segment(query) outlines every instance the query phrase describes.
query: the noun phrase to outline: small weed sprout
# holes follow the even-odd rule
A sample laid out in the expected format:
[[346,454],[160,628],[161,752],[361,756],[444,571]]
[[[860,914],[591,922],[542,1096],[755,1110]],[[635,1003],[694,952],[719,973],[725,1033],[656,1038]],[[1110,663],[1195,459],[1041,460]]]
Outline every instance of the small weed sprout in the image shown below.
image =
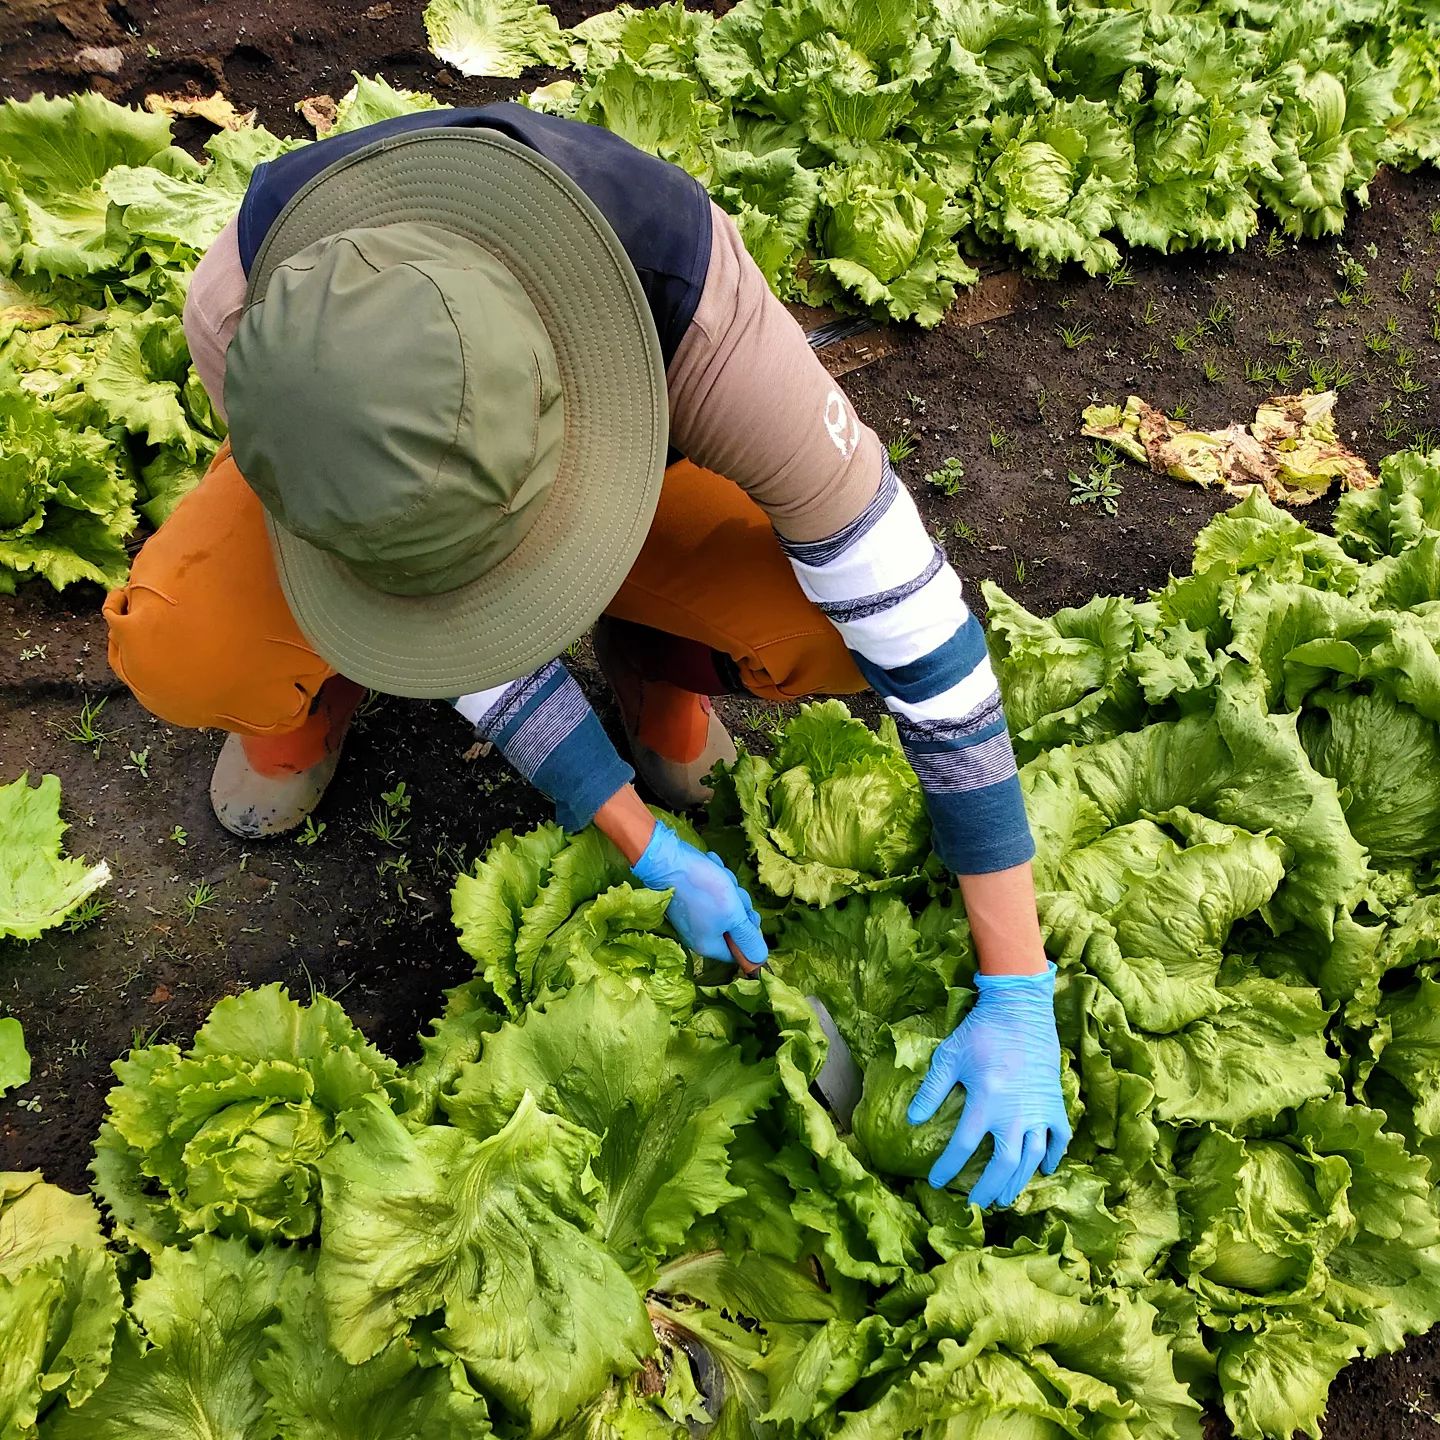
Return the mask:
[[1093,332],[1088,324],[1082,323],[1076,326],[1057,326],[1056,330],[1066,350],[1074,350],[1093,340]]
[[200,912],[213,904],[217,896],[216,888],[207,882],[201,881],[196,884],[186,896],[183,902],[183,909],[186,916],[186,925],[191,924]]
[[148,767],[150,751],[149,746],[139,751],[129,750],[129,762],[124,768],[137,770],[143,779],[148,779]]
[[902,432],[891,439],[885,444],[888,457],[892,465],[899,465],[912,456],[917,448],[917,443],[912,435],[907,432]]
[[963,519],[955,520],[952,528],[955,538],[964,542],[972,544],[978,542],[978,533],[972,525]]
[[1194,347],[1195,339],[1192,333],[1188,331],[1182,331],[1172,335],[1172,343],[1175,350],[1181,353],[1186,353]]
[[1190,405],[1186,402],[1182,401],[1176,403],[1172,411],[1172,418],[1178,421],[1182,421],[1188,417],[1190,413]]
[[1229,329],[1233,319],[1233,307],[1228,302],[1216,301],[1210,308],[1203,322],[1202,328],[1213,334],[1218,334]]
[[1415,379],[1409,370],[1403,370],[1396,378],[1394,382],[1395,389],[1402,395],[1412,396],[1422,394],[1428,389],[1424,382]]
[[188,844],[188,832],[177,823],[173,828],[168,838],[174,843],[183,848]]
[[304,827],[295,837],[295,844],[305,846],[313,846],[320,840],[326,829],[326,823],[322,821],[317,823],[313,816],[307,816]]
[[75,933],[98,920],[110,907],[112,903],[109,899],[93,893],[79,904],[66,919],[64,928],[70,933]]
[[1407,266],[1402,272],[1396,283],[1397,294],[1402,298],[1408,298],[1414,290],[1415,280],[1412,268]]
[[990,431],[988,439],[992,453],[998,455],[1010,442],[1010,436],[1002,429]]
[[1382,332],[1370,332],[1365,335],[1364,342],[1366,350],[1373,354],[1379,355],[1389,352],[1391,348],[1391,338]]
[[1257,358],[1245,360],[1244,369],[1244,377],[1247,382],[1265,385],[1272,383],[1275,378],[1275,366],[1267,364]]
[[1159,309],[1153,298],[1147,300],[1145,307],[1141,315],[1141,323],[1147,326],[1152,326],[1157,323],[1160,317]]
[[1286,243],[1284,234],[1277,226],[1268,231],[1261,245],[1261,252],[1264,258],[1271,259],[1277,258],[1283,251]]
[[1106,276],[1106,289],[1134,286],[1136,282],[1129,260],[1125,260]]
[[1220,363],[1212,359],[1207,358],[1202,364],[1202,374],[1207,383],[1216,384],[1222,382],[1225,378],[1225,372]]
[[907,393],[906,398],[912,409],[924,414],[926,408],[926,403],[924,398],[917,394],[911,393]]
[[946,458],[938,469],[927,473],[923,478],[925,483],[935,488],[948,497],[956,497],[962,489],[965,472],[962,463],[957,457],[951,456]]
[[93,753],[97,758],[104,742],[111,738],[110,733],[101,729],[98,724],[99,718],[108,702],[108,697],[102,697],[97,701],[85,700],[77,717],[67,725],[53,725],[65,738],[73,743],[93,748]]

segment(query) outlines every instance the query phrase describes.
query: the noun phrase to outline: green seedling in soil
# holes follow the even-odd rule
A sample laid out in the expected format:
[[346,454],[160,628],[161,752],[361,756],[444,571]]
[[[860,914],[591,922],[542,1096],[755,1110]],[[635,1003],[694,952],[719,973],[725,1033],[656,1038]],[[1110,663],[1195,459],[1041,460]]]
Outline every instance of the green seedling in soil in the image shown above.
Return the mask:
[[1419,451],[1427,453],[1436,448],[1437,444],[1436,432],[1429,428],[1416,431],[1412,447]]
[[1428,219],[1430,231],[1431,235],[1440,235],[1440,208],[1430,212]]
[[1043,420],[1046,416],[1046,412],[1049,398],[1046,388],[1040,385],[1035,392],[1035,403],[1038,417]]
[[1406,428],[1406,422],[1397,416],[1387,416],[1383,421],[1381,427],[1384,438],[1388,441],[1397,440],[1404,432]]
[[356,720],[364,719],[378,710],[387,698],[383,693],[373,690],[367,690],[365,695],[356,710],[355,715]]
[[1154,299],[1148,299],[1141,315],[1141,323],[1147,326],[1152,326],[1157,323],[1160,317],[1159,309]]
[[312,815],[306,818],[305,826],[295,838],[295,844],[305,846],[312,846],[318,842],[326,829],[326,823],[322,821],[317,823]]
[[1224,380],[1225,372],[1222,366],[1216,361],[1212,359],[1207,359],[1203,362],[1202,369],[1203,378],[1209,383],[1216,384]]
[[1349,308],[1358,299],[1364,303],[1364,297],[1358,292],[1347,289],[1342,289],[1337,294],[1337,303],[1343,308]]
[[1339,391],[1349,386],[1356,378],[1356,372],[1339,357],[1334,357],[1330,361],[1314,360],[1310,362],[1307,372],[1312,385],[1317,390],[1333,389]]
[[902,433],[889,440],[886,445],[887,454],[890,461],[893,465],[898,465],[913,455],[917,447],[916,441],[909,433]]
[[1283,387],[1288,385],[1296,373],[1296,366],[1288,360],[1283,360],[1276,363],[1273,369],[1273,377],[1276,384]]
[[998,455],[1009,443],[1011,437],[1002,429],[990,431],[988,439],[992,452]]
[[169,839],[180,847],[186,847],[188,840],[188,832],[178,824],[173,827]]
[[1233,308],[1228,302],[1216,301],[1211,307],[1202,323],[1202,328],[1213,334],[1217,334],[1229,328],[1233,319]]
[[97,722],[108,701],[108,697],[102,697],[97,701],[85,700],[77,717],[67,725],[54,725],[64,738],[74,743],[93,748],[93,753],[98,757],[102,745],[111,735],[100,729]]
[[212,905],[217,897],[216,889],[207,882],[201,881],[196,884],[186,896],[183,902],[183,910],[186,916],[186,925],[191,924],[202,910]]
[[1072,471],[1067,475],[1071,491],[1070,505],[1098,504],[1107,515],[1114,515],[1123,487],[1111,477],[1110,472],[1096,468],[1083,477]]
[[1172,417],[1179,422],[1189,417],[1190,408],[1187,402],[1181,401],[1174,406],[1172,412]]
[[1130,262],[1126,260],[1108,274],[1105,281],[1107,289],[1132,286],[1136,283]]
[[1380,332],[1373,332],[1365,335],[1364,342],[1365,347],[1369,352],[1379,355],[1389,352],[1391,348],[1391,338]]
[[75,933],[99,919],[110,907],[112,901],[97,894],[89,896],[78,905],[67,918],[64,928],[71,933]]
[[1414,378],[1410,371],[1404,370],[1396,377],[1394,383],[1395,388],[1401,395],[1416,395],[1424,393],[1427,389],[1426,384]]
[[1283,251],[1285,247],[1285,236],[1278,228],[1269,230],[1261,245],[1261,252],[1264,258],[1271,259],[1277,258]]
[[163,1024],[154,1026],[149,1032],[138,1026],[132,1029],[130,1051],[133,1052],[149,1048],[155,1044],[163,1029]]
[[1056,329],[1066,350],[1074,350],[1094,339],[1093,332],[1088,324],[1083,323],[1077,326],[1057,326]]
[[1389,316],[1382,323],[1384,331],[1392,339],[1399,335],[1401,328],[1398,318],[1394,316]]
[[365,828],[374,838],[382,843],[394,846],[398,846],[408,828],[409,818],[392,810],[372,804],[370,814],[370,822]]
[[1266,364],[1257,358],[1246,360],[1244,366],[1244,375],[1247,382],[1265,385],[1273,382],[1275,378],[1275,366]]
[[395,813],[404,812],[408,813],[411,807],[411,797],[408,793],[405,782],[401,779],[392,790],[382,792],[380,798],[382,802],[390,812]]
[[145,55],[147,59],[154,60],[159,59],[161,54],[160,48],[152,43],[147,43],[145,50]]
[[40,1113],[42,1109],[42,1102],[37,1098],[17,1099],[15,1102],[16,1108],[32,1113]]
[[48,643],[40,643],[36,645],[24,648],[19,653],[19,660],[24,661],[45,659],[48,647]]
[[1337,272],[1345,287],[1358,291],[1365,287],[1369,278],[1368,269],[1347,252],[1343,247],[1337,247],[1337,255],[1341,258]]
[[1027,569],[1025,559],[1019,556],[1013,556],[1013,569],[1016,586],[1023,586],[1026,579]]
[[143,779],[148,779],[148,766],[150,749],[147,747],[139,751],[129,750],[129,763],[122,768],[137,770]]
[[1152,343],[1141,355],[1141,361],[1150,362],[1158,361],[1160,357],[1159,347]]
[[924,481],[948,497],[956,497],[963,487],[964,471],[962,463],[957,457],[951,456],[946,458],[938,469],[925,474]]
[[1181,353],[1186,353],[1194,347],[1195,337],[1193,333],[1188,331],[1181,331],[1172,336],[1172,343],[1175,350]]
[[972,525],[963,519],[954,521],[953,530],[956,539],[969,543],[976,543],[978,539],[978,533]]
[[1440,314],[1436,314],[1431,318],[1430,332],[1432,340],[1440,341]]
[[924,414],[926,407],[926,403],[923,397],[913,393],[907,393],[906,398],[912,409]]
[[1412,347],[1400,346],[1394,350],[1393,360],[1396,367],[1403,370],[1411,367],[1415,359],[1415,353]]
[[1407,298],[1413,293],[1415,279],[1412,268],[1407,266],[1402,272],[1396,283],[1397,294],[1403,298]]
[[1274,348],[1287,349],[1293,342],[1293,337],[1281,330],[1267,329],[1266,338],[1267,344]]

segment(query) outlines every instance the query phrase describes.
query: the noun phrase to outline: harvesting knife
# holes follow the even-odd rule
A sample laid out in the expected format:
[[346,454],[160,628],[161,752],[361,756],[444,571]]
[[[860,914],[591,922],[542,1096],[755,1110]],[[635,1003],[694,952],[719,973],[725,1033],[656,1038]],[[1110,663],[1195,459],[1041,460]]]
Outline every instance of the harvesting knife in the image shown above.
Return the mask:
[[[814,1082],[831,1111],[846,1129],[850,1127],[852,1116],[862,1092],[862,1074],[824,1002],[814,995],[805,997],[815,1015],[828,1042],[826,1059]],[[726,935],[730,950],[742,973],[748,977],[757,975],[759,967],[749,963],[731,938]]]
[[850,1126],[853,1114],[861,1096],[862,1084],[861,1072],[827,1008],[817,996],[807,996],[806,1000],[814,1012],[828,1042],[826,1059],[814,1082],[832,1112],[847,1130]]

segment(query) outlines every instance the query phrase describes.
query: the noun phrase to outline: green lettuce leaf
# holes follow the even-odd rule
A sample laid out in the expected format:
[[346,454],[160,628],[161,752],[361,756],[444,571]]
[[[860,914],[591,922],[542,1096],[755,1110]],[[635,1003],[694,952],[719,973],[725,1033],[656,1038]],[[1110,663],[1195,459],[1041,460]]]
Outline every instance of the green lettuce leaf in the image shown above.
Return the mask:
[[1336,781],[1350,832],[1381,863],[1427,858],[1440,849],[1440,726],[1382,693],[1321,692],[1310,697],[1300,736],[1316,769]]
[[253,1369],[263,1351],[285,1277],[301,1261],[298,1250],[268,1248],[256,1254],[243,1240],[202,1236],[189,1249],[167,1249],[155,1256],[150,1274],[136,1284],[128,1318],[118,1333],[108,1376],[83,1405],[57,1413],[46,1432],[62,1440],[118,1440],[138,1433],[179,1437],[225,1436],[229,1440],[270,1440],[275,1431],[265,1412],[265,1396]]
[[266,1345],[255,1364],[255,1374],[266,1392],[266,1410],[281,1440],[393,1440],[401,1435],[411,1440],[478,1440],[492,1434],[486,1407],[478,1395],[457,1381],[454,1367],[423,1360],[421,1347],[408,1339],[395,1339],[370,1360],[357,1365],[342,1358],[330,1343],[327,1318],[319,1287],[308,1269],[297,1267],[285,1275],[278,1294],[278,1318],[266,1331]]
[[32,1438],[38,1419],[70,1405],[80,1405],[103,1379],[109,1364],[114,1333],[121,1314],[122,1300],[113,1257],[106,1252],[97,1214],[91,1201],[44,1183],[38,1172],[0,1172],[0,1435]]
[[83,276],[120,265],[133,241],[124,228],[110,223],[108,198],[101,181],[116,166],[151,166],[170,173],[195,166],[183,151],[172,148],[169,118],[115,105],[96,94],[82,93],[72,98],[51,99],[39,94],[24,103],[9,99],[0,110],[0,199],[8,207],[12,226],[0,225],[0,272],[12,270],[56,276]]
[[526,67],[542,64],[564,65],[569,54],[553,12],[532,0],[430,0],[423,16],[430,47],[437,58],[468,76],[518,77]]
[[755,856],[760,881],[772,894],[824,907],[847,893],[904,888],[916,878],[929,850],[929,827],[919,786],[901,748],[893,722],[885,719],[878,734],[853,717],[840,701],[806,704],[786,729],[773,761],[743,753],[728,779],[740,806],[744,833]]
[[28,1083],[31,1075],[31,1058],[25,1046],[23,1031],[20,1022],[12,1017],[0,1017],[0,1098],[9,1090],[18,1088]]
[[735,1047],[683,1027],[649,998],[605,977],[580,984],[486,1038],[482,1059],[466,1066],[442,1103],[452,1125],[482,1140],[501,1131],[528,1092],[546,1110],[590,1131],[601,1141],[591,1168],[604,1189],[598,1204],[599,1232],[609,1250],[632,1270],[675,1252],[696,1220],[746,1193],[729,1180],[728,1148],[736,1130],[771,1100],[777,1087],[773,1066],[748,1063]]
[[1012,244],[1042,272],[1053,272],[1064,262],[1077,261],[1091,275],[1111,270],[1120,262],[1117,248],[1104,234],[1115,226],[1135,194],[1137,184],[1133,149],[1128,132],[1102,104],[1086,100],[1060,101],[1043,111],[997,115],[990,134],[991,158],[979,186],[976,230],[986,241]]
[[590,1167],[600,1142],[591,1133],[541,1110],[528,1093],[500,1132],[479,1142],[456,1128],[429,1126],[413,1132],[375,1099],[351,1111],[345,1121],[353,1139],[334,1147],[320,1163],[324,1184],[324,1228],[317,1274],[335,1348],[353,1365],[372,1360],[419,1319],[443,1311],[439,1340],[463,1361],[478,1388],[531,1435],[544,1435],[603,1387],[611,1375],[634,1372],[654,1345],[641,1295],[599,1238],[598,1208],[605,1196]]
[[59,778],[48,774],[33,789],[24,773],[17,780],[0,788],[0,937],[30,940],[63,921],[80,903],[110,879],[109,866],[103,861],[91,867],[83,860],[61,856],[61,838],[68,827],[59,817],[61,789]]
[[317,995],[307,1007],[292,1000],[283,986],[272,984],[220,1001],[186,1053],[169,1044],[140,1049],[111,1066],[120,1082],[110,1093],[93,1169],[97,1191],[127,1238],[149,1250],[204,1231],[257,1238],[303,1239],[319,1226],[319,1162],[340,1136],[340,1116],[369,1096],[389,1106],[398,1068],[366,1042],[333,999]]
[[1224,1338],[1219,1346],[1218,1369],[1225,1410],[1240,1440],[1268,1440],[1276,1436],[1292,1437],[1297,1432],[1317,1440],[1330,1386],[1342,1367],[1359,1352],[1362,1331],[1321,1311],[1309,1310],[1297,1314],[1268,1316],[1256,1330],[1236,1332]]

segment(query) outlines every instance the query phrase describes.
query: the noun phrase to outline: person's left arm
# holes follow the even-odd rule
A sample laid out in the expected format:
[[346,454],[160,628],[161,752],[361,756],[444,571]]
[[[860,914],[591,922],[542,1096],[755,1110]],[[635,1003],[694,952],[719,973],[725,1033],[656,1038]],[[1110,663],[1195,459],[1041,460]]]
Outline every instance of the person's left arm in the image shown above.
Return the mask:
[[980,624],[967,606],[959,578],[928,532],[874,432],[862,422],[745,252],[731,219],[716,211],[710,270],[694,323],[669,371],[673,440],[691,459],[733,479],[766,510],[805,595],[835,624],[862,673],[890,710],[925,795],[937,853],[958,879],[977,947],[979,1000],[959,1028],[939,1049],[910,1113],[916,1123],[930,1117],[957,1082],[967,1085],[967,1104],[955,1136],[931,1173],[932,1184],[948,1184],[988,1134],[995,1151],[971,1199],[1010,1203],[1040,1166],[1053,1170],[1068,1143],[1053,1006],[1053,972],[1042,947],[1029,861],[1034,853],[1005,716]]

